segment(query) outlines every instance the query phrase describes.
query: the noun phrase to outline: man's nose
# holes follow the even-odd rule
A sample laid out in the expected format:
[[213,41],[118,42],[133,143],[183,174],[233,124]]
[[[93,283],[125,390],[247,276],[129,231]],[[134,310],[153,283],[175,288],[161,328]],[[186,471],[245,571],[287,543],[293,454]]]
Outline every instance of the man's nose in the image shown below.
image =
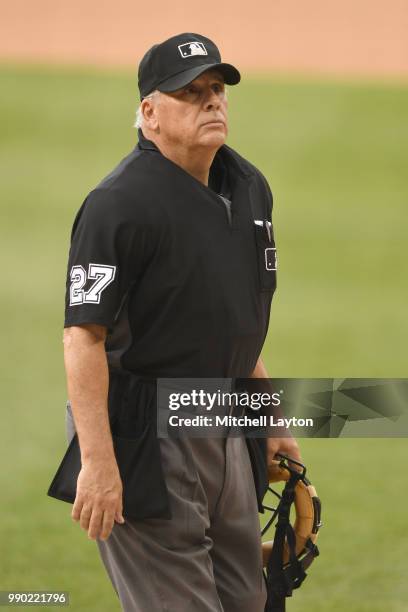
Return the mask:
[[205,109],[207,110],[211,110],[214,108],[219,108],[221,103],[220,96],[216,92],[211,89],[210,89],[206,97],[205,102]]

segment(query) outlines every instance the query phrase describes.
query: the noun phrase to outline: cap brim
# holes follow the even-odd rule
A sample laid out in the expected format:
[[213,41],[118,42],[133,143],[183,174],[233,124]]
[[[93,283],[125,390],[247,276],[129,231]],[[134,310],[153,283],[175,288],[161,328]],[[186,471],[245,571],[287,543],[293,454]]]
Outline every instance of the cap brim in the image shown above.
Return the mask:
[[219,71],[224,76],[224,82],[228,85],[235,85],[239,83],[241,78],[239,71],[235,67],[230,64],[224,63],[214,63],[210,64],[206,64],[194,67],[170,77],[156,86],[158,90],[165,93],[169,93],[177,90],[185,86],[206,71],[212,69]]

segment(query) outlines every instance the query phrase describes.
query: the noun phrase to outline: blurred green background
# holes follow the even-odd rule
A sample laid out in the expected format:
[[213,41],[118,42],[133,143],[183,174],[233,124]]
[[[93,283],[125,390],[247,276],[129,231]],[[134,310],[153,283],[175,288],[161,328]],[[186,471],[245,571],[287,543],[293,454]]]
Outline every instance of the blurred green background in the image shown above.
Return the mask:
[[[92,542],[70,518],[71,506],[46,497],[46,490],[65,449],[65,385],[62,358],[62,330],[66,264],[72,219],[87,193],[136,143],[136,131],[131,128],[138,99],[134,73],[3,65],[0,69],[2,262],[4,272],[1,301],[3,346],[1,367],[3,418],[1,450],[1,589],[70,590],[72,610],[107,612],[121,609]],[[407,373],[407,237],[408,86],[258,78],[229,89],[231,123],[229,144],[258,166],[269,179],[275,200],[274,220],[279,262],[278,290],[274,297],[270,330],[263,354],[271,377],[405,377]],[[408,610],[408,585],[403,575],[406,564],[406,440],[331,440],[301,440],[302,453],[323,503],[324,527],[319,538],[321,553],[302,589],[288,603],[288,612],[402,612]]]

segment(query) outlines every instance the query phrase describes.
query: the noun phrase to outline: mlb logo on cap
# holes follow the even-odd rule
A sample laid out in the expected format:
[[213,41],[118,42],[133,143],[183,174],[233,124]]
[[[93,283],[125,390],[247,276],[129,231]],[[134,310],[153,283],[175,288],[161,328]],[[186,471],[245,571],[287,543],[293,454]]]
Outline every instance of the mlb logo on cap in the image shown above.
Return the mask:
[[208,55],[207,51],[203,43],[195,41],[189,42],[178,46],[179,51],[182,57],[185,58],[197,55]]

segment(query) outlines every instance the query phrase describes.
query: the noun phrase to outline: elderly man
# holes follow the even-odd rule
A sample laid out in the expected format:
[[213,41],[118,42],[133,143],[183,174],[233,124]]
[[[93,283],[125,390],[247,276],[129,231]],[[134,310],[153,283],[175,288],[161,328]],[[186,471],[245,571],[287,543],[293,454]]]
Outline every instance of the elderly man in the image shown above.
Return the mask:
[[[225,144],[228,131],[226,84],[237,85],[241,76],[234,66],[222,62],[216,44],[199,34],[180,34],[150,48],[139,66],[140,107],[138,113],[139,141],[137,147],[88,195],[74,222],[68,269],[64,345],[68,390],[68,435],[78,434],[82,463],[71,517],[97,542],[103,563],[126,612],[262,612],[265,604],[258,511],[264,489],[258,486],[244,437],[160,439],[155,435],[156,394],[154,382],[157,378],[267,378],[260,354],[267,331],[271,302],[276,283],[276,261],[271,220],[272,198],[267,182],[258,170]],[[127,482],[123,482],[111,434],[140,445]],[[296,441],[288,437],[268,439],[268,458],[280,451],[300,459]],[[123,496],[131,482],[137,517],[127,518],[123,510]]]

